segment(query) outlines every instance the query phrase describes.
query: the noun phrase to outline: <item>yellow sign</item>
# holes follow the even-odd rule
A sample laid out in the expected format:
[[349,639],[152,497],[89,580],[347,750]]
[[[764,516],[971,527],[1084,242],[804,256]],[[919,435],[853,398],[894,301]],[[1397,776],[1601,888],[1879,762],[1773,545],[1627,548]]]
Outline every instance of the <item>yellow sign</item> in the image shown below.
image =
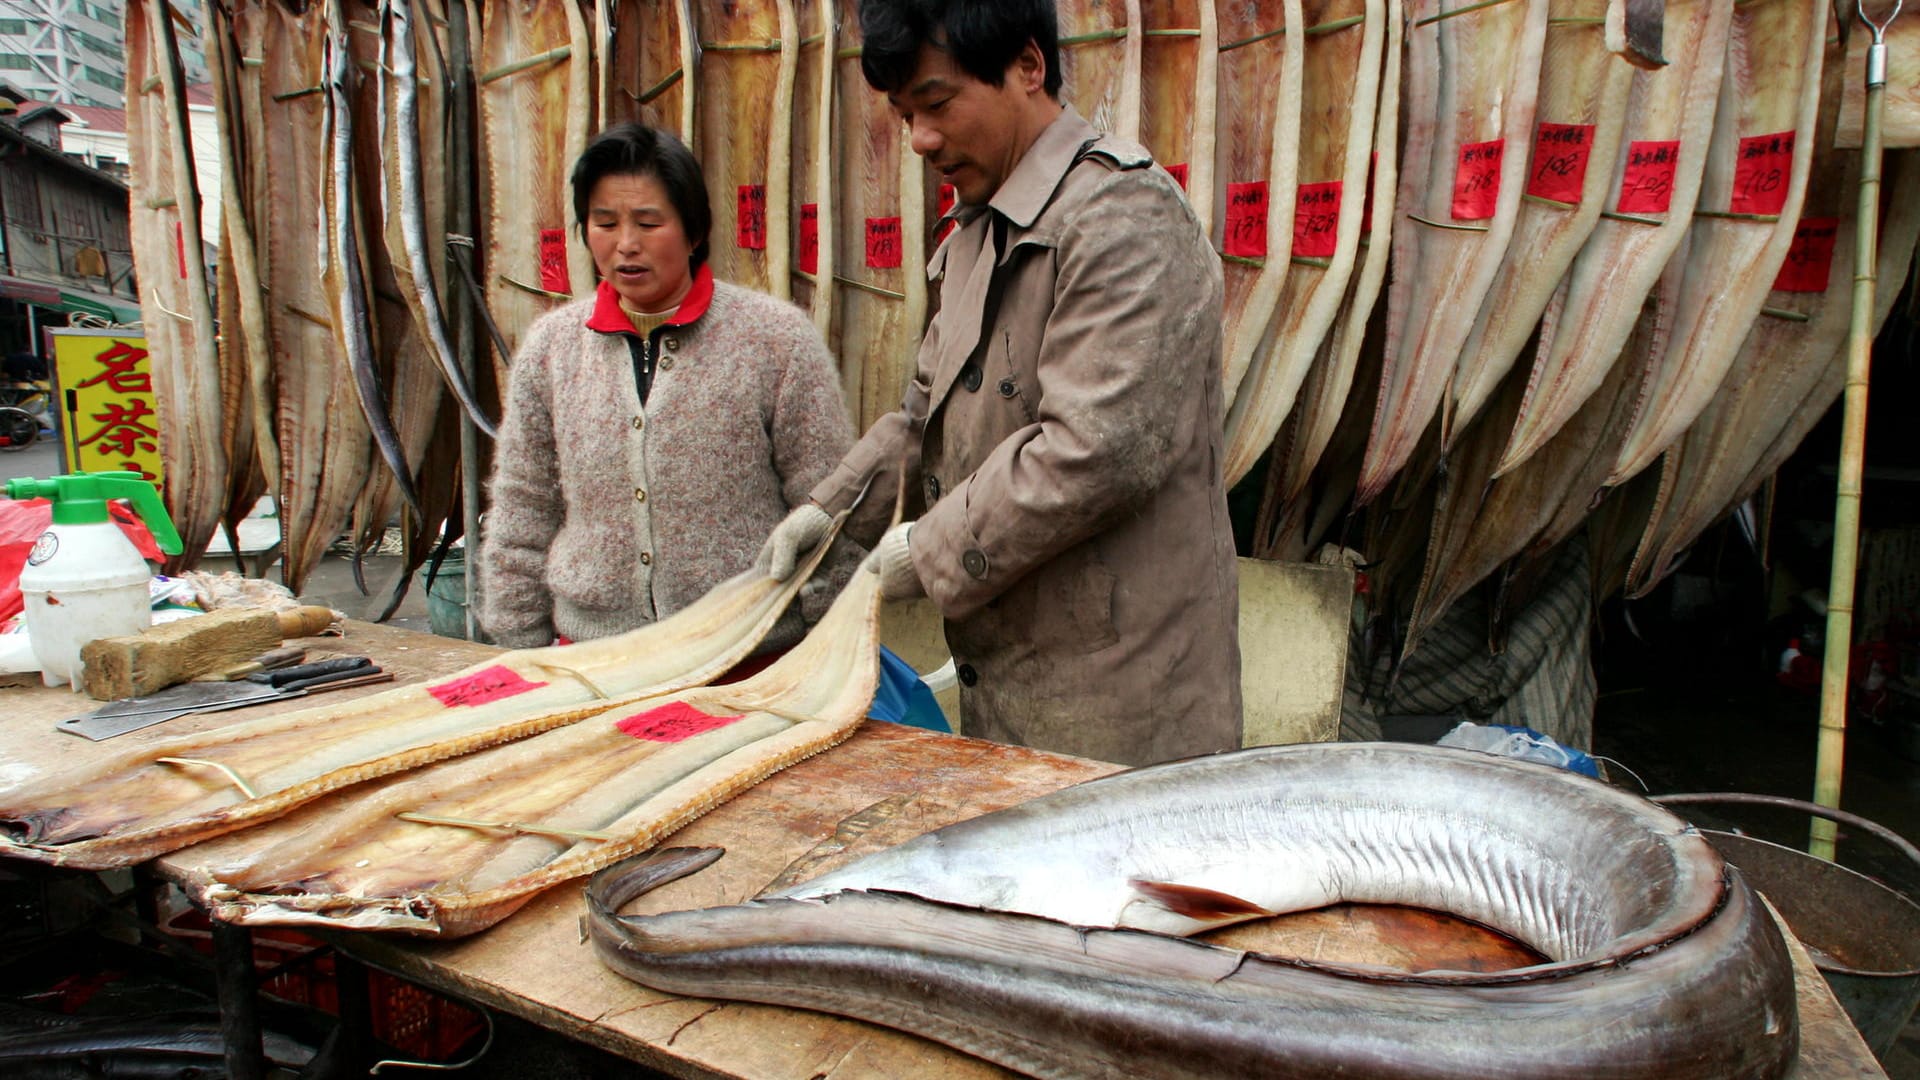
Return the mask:
[[69,472],[137,471],[158,487],[163,481],[158,427],[147,342],[144,336],[83,329],[53,329],[52,333],[60,423],[66,466]]

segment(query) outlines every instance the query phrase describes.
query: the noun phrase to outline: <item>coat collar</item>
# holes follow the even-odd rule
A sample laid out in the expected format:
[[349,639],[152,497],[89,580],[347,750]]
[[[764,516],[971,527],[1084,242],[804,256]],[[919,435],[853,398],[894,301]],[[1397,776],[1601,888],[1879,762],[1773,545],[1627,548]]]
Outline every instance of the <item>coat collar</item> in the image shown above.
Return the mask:
[[[714,278],[709,264],[704,262],[696,269],[690,289],[673,315],[666,320],[664,327],[684,326],[697,321],[709,309],[714,293]],[[603,279],[597,287],[594,309],[585,324],[590,329],[605,333],[633,333],[633,325],[620,306],[619,297],[609,282]]]
[[1015,166],[1007,179],[989,200],[988,206],[1020,228],[1030,228],[1047,204],[1087,143],[1097,138],[1099,133],[1070,106],[1065,106],[1053,122],[1040,134]]

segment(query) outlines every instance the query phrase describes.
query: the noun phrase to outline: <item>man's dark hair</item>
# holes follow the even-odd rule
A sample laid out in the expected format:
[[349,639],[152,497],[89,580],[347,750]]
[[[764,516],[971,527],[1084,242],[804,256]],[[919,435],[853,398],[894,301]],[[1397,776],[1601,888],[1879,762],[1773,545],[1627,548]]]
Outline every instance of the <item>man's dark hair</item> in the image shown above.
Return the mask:
[[1046,66],[1044,89],[1050,97],[1058,98],[1061,87],[1057,17],[1053,0],[861,0],[862,72],[872,88],[888,94],[903,91],[916,69],[921,46],[927,45],[949,54],[964,72],[992,86],[1002,86],[1006,71],[1030,40],[1037,46]]
[[622,123],[602,131],[591,140],[574,165],[571,182],[577,227],[584,241],[591,194],[599,181],[607,176],[644,175],[657,179],[664,188],[693,247],[691,265],[697,268],[708,258],[712,215],[702,169],[688,148],[671,134],[634,123]]

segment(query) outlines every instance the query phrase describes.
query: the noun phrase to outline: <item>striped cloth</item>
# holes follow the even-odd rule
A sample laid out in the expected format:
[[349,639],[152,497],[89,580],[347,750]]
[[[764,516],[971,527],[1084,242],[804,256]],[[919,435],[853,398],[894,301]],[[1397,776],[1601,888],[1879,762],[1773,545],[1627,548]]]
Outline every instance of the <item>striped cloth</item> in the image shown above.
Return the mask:
[[1381,716],[1455,716],[1462,720],[1528,727],[1574,749],[1590,750],[1597,688],[1591,662],[1590,631],[1593,609],[1588,547],[1584,532],[1560,547],[1528,606],[1509,615],[1505,640],[1498,652],[1489,644],[1491,611],[1488,587],[1475,588],[1454,604],[1395,673],[1390,649],[1369,661],[1365,644],[1357,635],[1350,643],[1340,733],[1342,740],[1370,741],[1382,738]]

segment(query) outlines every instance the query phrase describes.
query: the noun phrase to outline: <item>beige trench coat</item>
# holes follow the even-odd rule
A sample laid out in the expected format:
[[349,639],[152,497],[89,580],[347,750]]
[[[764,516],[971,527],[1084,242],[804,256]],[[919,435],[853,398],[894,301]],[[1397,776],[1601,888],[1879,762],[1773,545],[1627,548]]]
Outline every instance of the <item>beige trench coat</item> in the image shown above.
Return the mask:
[[[1222,478],[1221,277],[1218,260],[1175,181],[1137,144],[1102,136],[1069,108],[1034,143],[986,208],[961,208],[958,226],[928,265],[942,295],[901,410],[882,418],[812,495],[829,512],[845,509],[871,477],[876,493],[892,493],[906,467],[913,562],[928,593],[945,618],[947,640],[959,670],[964,734],[1122,763],[1142,764],[1238,747],[1241,730],[1236,571]],[[891,498],[867,499],[851,526],[854,537],[872,544],[891,510]]]

